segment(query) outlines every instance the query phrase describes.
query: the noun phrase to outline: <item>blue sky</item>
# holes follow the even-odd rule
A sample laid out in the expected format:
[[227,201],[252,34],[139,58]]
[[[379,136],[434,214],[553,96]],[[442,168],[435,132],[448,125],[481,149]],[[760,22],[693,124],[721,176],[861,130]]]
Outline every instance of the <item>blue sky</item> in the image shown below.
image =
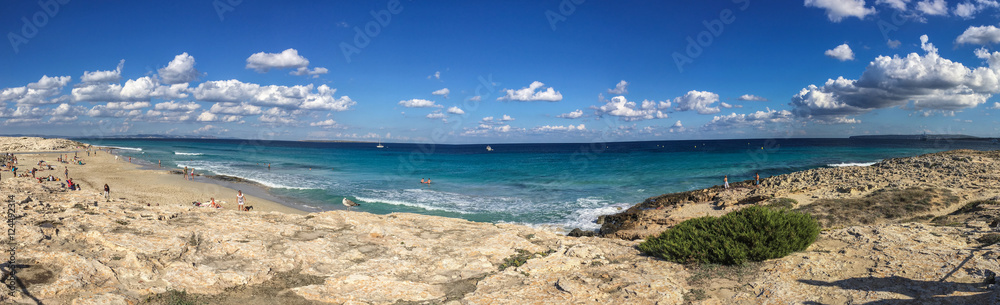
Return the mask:
[[88,1],[8,1],[0,15],[0,28],[7,38],[0,52],[0,134],[38,134],[64,136],[98,136],[156,134],[295,140],[381,140],[390,142],[483,143],[570,142],[792,137],[839,137],[868,134],[960,133],[981,136],[997,136],[1000,101],[993,95],[1000,93],[999,4],[993,0],[814,0],[776,3],[752,0],[708,1],[383,1]]

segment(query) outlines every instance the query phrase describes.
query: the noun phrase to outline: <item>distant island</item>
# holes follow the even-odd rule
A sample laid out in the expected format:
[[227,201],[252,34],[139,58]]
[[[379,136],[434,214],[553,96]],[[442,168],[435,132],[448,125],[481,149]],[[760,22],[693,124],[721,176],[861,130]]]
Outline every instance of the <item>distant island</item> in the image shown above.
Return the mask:
[[994,138],[987,138],[958,134],[918,134],[914,135],[866,135],[850,136],[849,139],[865,139],[888,140],[989,140]]
[[304,142],[325,143],[375,143],[377,142],[367,141],[346,140],[300,140],[300,142]]

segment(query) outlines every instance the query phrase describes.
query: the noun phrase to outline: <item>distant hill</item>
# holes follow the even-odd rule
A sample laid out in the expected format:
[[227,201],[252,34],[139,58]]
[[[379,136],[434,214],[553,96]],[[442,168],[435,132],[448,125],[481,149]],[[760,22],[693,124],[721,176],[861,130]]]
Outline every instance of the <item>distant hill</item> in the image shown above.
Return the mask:
[[924,139],[931,140],[941,140],[943,139],[952,140],[960,139],[965,140],[986,139],[990,139],[966,135],[954,134],[918,134],[916,135],[861,135],[848,137],[851,139],[865,139],[888,140],[920,140]]

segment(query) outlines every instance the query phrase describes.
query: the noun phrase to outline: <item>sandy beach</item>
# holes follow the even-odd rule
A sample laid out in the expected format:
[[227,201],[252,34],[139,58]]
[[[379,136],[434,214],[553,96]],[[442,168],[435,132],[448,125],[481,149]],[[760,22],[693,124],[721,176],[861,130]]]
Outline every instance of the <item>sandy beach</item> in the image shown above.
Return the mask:
[[[116,160],[114,155],[96,148],[89,155],[85,149],[52,153],[35,152],[31,153],[18,153],[20,173],[28,172],[32,168],[43,168],[37,165],[40,160],[46,161],[55,170],[38,170],[36,177],[46,177],[50,175],[65,180],[65,170],[69,169],[69,177],[86,189],[101,192],[105,183],[110,187],[112,200],[136,202],[140,204],[159,205],[190,205],[194,202],[207,202],[213,197],[226,209],[237,209],[236,195],[238,190],[225,187],[212,183],[202,176],[197,176],[191,181],[177,174],[171,174],[168,168],[157,170],[141,169],[140,165],[130,163],[127,157]],[[274,211],[296,214],[305,214],[306,212],[268,200],[245,194],[246,205],[254,207],[251,211],[265,212]],[[64,163],[56,162],[60,155],[68,156],[71,161],[75,155],[83,161],[84,165],[79,165],[74,162]],[[12,173],[8,171],[0,174],[2,178],[11,177]]]

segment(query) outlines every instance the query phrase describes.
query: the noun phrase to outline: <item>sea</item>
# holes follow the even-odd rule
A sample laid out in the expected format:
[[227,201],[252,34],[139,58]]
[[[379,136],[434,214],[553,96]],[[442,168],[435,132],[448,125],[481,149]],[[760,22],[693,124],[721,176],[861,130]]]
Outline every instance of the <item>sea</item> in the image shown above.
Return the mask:
[[[346,197],[361,204],[356,210],[379,214],[402,212],[458,218],[481,222],[522,224],[563,232],[573,229],[598,230],[598,215],[612,214],[657,195],[705,188],[722,184],[724,175],[732,182],[752,179],[756,173],[763,178],[814,168],[870,165],[887,158],[905,157],[954,149],[994,150],[1000,147],[988,141],[966,140],[807,139],[700,140],[557,144],[485,144],[463,145],[385,143],[379,149],[376,143],[358,143],[217,139],[75,139],[89,144],[116,147],[115,153],[154,168],[175,169],[189,167],[201,174],[234,176],[261,184],[268,193],[288,205],[308,211],[344,210],[341,200]],[[422,184],[421,179],[429,179],[432,183]]]

